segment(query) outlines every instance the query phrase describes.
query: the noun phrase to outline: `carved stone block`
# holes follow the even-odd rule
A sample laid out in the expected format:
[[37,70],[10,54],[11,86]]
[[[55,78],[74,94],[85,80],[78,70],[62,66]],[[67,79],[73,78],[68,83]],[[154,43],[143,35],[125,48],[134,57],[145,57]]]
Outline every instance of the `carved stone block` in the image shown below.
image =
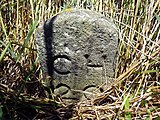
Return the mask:
[[94,90],[99,88],[102,84],[113,81],[115,74],[115,70],[117,61],[118,53],[117,55],[118,47],[118,32],[116,26],[106,17],[94,11],[84,10],[78,10],[74,9],[69,11],[61,13],[57,15],[46,21],[44,25],[39,27],[37,30],[37,35],[36,42],[39,55],[39,59],[45,75],[47,74],[53,78],[54,92],[55,95],[60,95],[63,99],[70,100],[81,100],[86,98],[88,99],[93,95],[91,95]]

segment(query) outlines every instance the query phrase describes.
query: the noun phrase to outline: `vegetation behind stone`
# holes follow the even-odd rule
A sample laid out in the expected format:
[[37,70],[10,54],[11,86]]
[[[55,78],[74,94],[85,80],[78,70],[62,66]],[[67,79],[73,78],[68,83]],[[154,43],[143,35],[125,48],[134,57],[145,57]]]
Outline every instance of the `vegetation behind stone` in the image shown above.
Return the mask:
[[[95,119],[99,120],[112,119],[160,119],[160,71],[159,73],[160,65],[160,4],[158,0],[147,0],[143,1],[139,0],[112,1],[104,0],[93,0],[95,1],[87,0],[57,0],[53,1],[49,0],[45,1],[41,0],[28,0],[24,1],[2,0],[0,2],[0,51],[0,119],[4,120],[15,119],[51,119],[55,120],[62,119],[70,119],[74,120],[81,119]],[[70,105],[66,105],[60,100],[55,99],[51,89],[45,88],[42,78],[42,71],[41,71],[35,44],[35,32],[38,25],[42,22],[61,12],[69,10],[74,7],[79,8],[88,9],[97,11],[113,20],[119,29],[119,56],[115,82],[106,88],[106,90],[87,101],[82,101],[74,106]],[[51,92],[51,96],[47,96],[45,91]]]

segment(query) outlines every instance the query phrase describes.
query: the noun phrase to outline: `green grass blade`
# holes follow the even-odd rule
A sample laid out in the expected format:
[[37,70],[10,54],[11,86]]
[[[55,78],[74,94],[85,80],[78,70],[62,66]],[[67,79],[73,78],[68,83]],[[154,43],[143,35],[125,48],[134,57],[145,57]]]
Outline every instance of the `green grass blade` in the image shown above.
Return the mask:
[[[16,60],[16,56],[14,50],[13,52],[14,49],[12,47],[12,43],[10,43],[10,45],[7,50],[8,50],[12,57],[12,59],[13,57],[15,61]],[[3,46],[7,47],[5,43],[2,41],[0,41],[0,42],[2,45]]]
[[0,119],[4,118],[3,117],[3,111],[1,107],[0,108]]
[[131,118],[131,112],[129,112],[130,108],[129,97],[130,94],[127,94],[127,96],[123,96],[123,101],[120,109],[123,110],[123,108],[126,112],[125,113],[125,118],[128,120],[132,119]]
[[155,15],[157,20],[160,22],[160,16],[156,15]]
[[27,38],[25,39],[21,49],[20,52],[17,57],[17,61],[15,62],[18,62],[22,54],[23,53],[26,46],[28,42],[32,36],[35,30],[36,26],[38,22],[38,19],[36,19],[33,23],[33,25],[31,29],[28,34]]
[[9,42],[5,49],[3,51],[0,57],[0,62],[1,62],[3,58],[6,53],[6,52],[8,49],[10,45],[10,42]]
[[[29,73],[26,77],[24,81],[28,81],[31,75],[35,70],[37,62],[38,62],[38,57],[37,57],[33,64],[31,69]],[[23,82],[21,86],[20,87],[19,91],[17,93],[17,98],[19,96],[23,89],[26,83],[27,82]]]
[[31,69],[28,75],[25,80],[26,81],[30,78],[31,74],[35,71],[36,65],[38,61],[38,57],[37,57],[33,64]]
[[143,71],[142,74],[145,73],[143,74],[151,73],[155,73],[159,71],[157,70],[145,70],[147,71]]
[[[124,106],[125,110],[128,111],[130,108],[129,98],[127,98]],[[127,119],[131,119],[131,113],[129,112],[125,112],[127,113],[125,114]]]

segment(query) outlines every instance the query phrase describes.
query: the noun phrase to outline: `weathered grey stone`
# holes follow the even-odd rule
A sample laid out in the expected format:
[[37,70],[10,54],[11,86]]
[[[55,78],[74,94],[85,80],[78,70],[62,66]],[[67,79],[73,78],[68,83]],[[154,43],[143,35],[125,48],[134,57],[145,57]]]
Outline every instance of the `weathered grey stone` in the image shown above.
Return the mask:
[[36,42],[39,55],[39,59],[43,69],[44,75],[47,74],[53,78],[54,91],[55,95],[60,95],[63,99],[82,100],[80,99],[90,98],[93,91],[98,88],[103,84],[113,80],[115,73],[116,64],[118,55],[117,56],[118,46],[118,34],[116,26],[107,18],[99,13],[93,11],[85,10],[78,10],[74,9],[69,11],[61,13],[46,21],[44,25],[39,27],[37,30],[37,37]]

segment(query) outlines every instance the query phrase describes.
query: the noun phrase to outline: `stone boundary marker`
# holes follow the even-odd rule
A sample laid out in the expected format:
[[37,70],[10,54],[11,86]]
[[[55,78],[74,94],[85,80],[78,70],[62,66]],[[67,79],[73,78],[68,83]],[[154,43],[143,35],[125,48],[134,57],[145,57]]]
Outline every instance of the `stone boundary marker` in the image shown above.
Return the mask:
[[94,11],[74,9],[69,11],[63,12],[53,17],[45,22],[43,26],[38,27],[36,34],[37,38],[36,39],[37,49],[39,54],[39,58],[43,71],[44,76],[49,75],[53,80],[52,82],[54,86],[54,94],[61,97],[64,101],[72,102],[81,100],[89,99],[93,96],[94,90],[98,90],[102,91],[103,88],[100,88],[101,85],[105,83],[112,82],[115,76],[115,70],[117,61],[118,53],[118,32],[116,26],[106,17]]

